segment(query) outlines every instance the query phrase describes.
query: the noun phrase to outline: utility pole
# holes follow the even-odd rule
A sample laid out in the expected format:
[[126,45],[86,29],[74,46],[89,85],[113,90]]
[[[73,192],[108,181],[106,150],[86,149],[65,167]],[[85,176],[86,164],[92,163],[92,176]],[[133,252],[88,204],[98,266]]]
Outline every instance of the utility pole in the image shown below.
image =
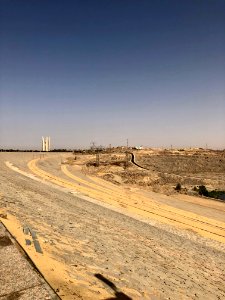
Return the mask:
[[128,137],[126,141],[127,141],[127,150],[129,145],[128,141],[129,143],[128,139]]
[[125,164],[125,168],[128,168],[129,159],[129,155],[128,151],[126,151]]
[[96,166],[99,167],[100,163],[100,157],[99,153],[96,153]]
[[112,145],[110,143],[107,149],[108,151],[107,152],[111,153],[112,151]]
[[93,150],[97,149],[96,148],[95,142],[93,141],[89,144],[91,144],[91,147],[89,147]]

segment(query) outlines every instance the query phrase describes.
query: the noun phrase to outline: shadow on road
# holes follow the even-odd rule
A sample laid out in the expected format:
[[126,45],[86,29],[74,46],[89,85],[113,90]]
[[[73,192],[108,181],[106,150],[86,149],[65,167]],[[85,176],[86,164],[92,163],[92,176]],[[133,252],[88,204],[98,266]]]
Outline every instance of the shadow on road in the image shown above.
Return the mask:
[[108,298],[104,300],[132,300],[132,298],[131,298],[122,292],[119,291],[119,290],[114,283],[109,280],[102,275],[100,274],[95,274],[95,277],[102,281],[103,282],[111,288],[114,292],[114,297]]

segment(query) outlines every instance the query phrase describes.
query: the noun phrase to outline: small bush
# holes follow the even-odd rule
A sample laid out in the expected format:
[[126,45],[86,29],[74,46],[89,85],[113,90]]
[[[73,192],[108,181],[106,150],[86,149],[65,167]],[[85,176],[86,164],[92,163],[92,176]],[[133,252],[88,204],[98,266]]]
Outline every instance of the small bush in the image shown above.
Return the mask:
[[178,182],[175,188],[176,191],[180,191],[181,189],[181,184],[179,183]]
[[200,185],[202,186],[199,186],[199,192],[198,190],[200,196],[201,195],[208,197],[209,196],[209,192],[208,191],[204,185]]
[[218,199],[225,200],[225,191],[220,191],[214,190],[208,193],[208,195],[209,197]]
[[194,187],[194,189],[193,190],[198,192],[199,195],[201,195],[212,198],[223,200],[225,200],[225,191],[220,191],[216,190],[208,191],[206,187],[203,185],[201,186],[198,187],[200,188]]

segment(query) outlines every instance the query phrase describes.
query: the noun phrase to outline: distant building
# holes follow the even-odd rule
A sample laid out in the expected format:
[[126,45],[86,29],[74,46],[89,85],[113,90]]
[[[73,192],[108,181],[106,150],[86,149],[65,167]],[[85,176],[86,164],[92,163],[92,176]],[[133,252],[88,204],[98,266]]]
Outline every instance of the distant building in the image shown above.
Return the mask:
[[49,152],[50,150],[50,137],[42,137],[42,151],[45,152]]
[[145,148],[142,146],[135,146],[135,149],[138,150],[143,150]]

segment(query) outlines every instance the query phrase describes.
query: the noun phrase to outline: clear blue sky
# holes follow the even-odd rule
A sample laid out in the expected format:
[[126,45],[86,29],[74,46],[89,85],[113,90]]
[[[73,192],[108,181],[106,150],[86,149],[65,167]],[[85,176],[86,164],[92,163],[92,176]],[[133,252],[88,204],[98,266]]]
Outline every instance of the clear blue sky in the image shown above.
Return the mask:
[[210,148],[225,148],[225,0],[219,0],[88,0],[44,0],[0,0],[0,148],[40,148],[41,136],[51,136],[54,148],[63,147],[67,148],[88,147],[91,141],[95,141],[97,145],[124,145],[128,137],[131,145],[161,146],[166,147],[203,146],[207,143]]

